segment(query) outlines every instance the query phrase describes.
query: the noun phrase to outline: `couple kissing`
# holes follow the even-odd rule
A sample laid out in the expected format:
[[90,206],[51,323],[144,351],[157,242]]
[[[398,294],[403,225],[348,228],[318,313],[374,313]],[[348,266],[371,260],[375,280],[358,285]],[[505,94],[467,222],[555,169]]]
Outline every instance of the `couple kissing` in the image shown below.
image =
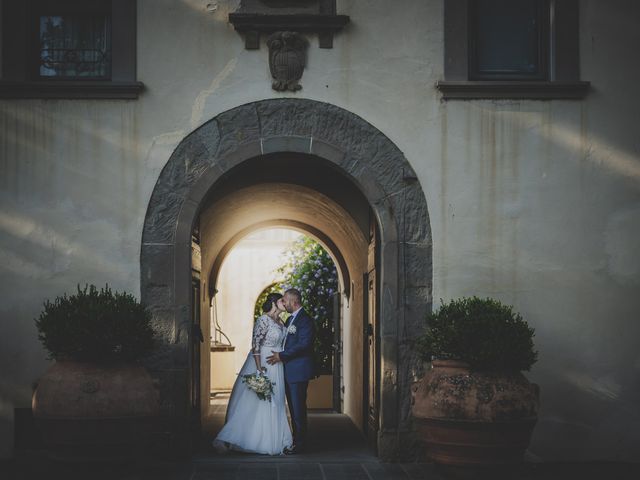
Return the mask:
[[[307,431],[307,408],[306,403],[308,383],[315,375],[313,352],[315,333],[314,321],[302,307],[302,297],[300,291],[292,288],[287,290],[284,294],[270,293],[262,306],[263,313],[255,322],[252,338],[252,348],[234,384],[227,409],[225,425],[212,444],[219,451],[231,450],[272,455],[301,453],[305,450]],[[260,377],[260,384],[266,384],[269,394],[266,401],[250,388],[251,383],[246,380]],[[281,322],[280,315],[285,311],[290,314],[286,323]],[[291,419],[291,428],[286,415],[285,397]]]

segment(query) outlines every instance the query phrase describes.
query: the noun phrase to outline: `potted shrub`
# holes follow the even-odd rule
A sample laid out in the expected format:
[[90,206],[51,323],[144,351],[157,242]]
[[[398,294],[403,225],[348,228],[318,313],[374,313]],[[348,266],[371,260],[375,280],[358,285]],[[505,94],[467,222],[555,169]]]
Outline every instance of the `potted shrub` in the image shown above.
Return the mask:
[[63,459],[82,459],[126,457],[138,452],[146,445],[152,424],[159,414],[159,394],[148,372],[137,362],[155,346],[150,313],[129,294],[114,292],[107,286],[100,290],[92,285],[82,289],[78,286],[76,294],[59,296],[52,302],[46,301],[36,324],[41,342],[55,363],[38,381],[32,400],[33,414],[42,434],[45,445],[52,456]]
[[416,426],[424,442],[427,457],[436,462],[451,465],[482,465],[518,463],[522,460],[537,419],[539,392],[537,385],[530,383],[520,371],[528,371],[538,358],[533,343],[534,330],[510,307],[495,300],[474,297],[450,301],[428,316],[427,331],[417,342],[419,352],[424,360],[431,361],[431,366],[426,375],[412,387],[412,412]]

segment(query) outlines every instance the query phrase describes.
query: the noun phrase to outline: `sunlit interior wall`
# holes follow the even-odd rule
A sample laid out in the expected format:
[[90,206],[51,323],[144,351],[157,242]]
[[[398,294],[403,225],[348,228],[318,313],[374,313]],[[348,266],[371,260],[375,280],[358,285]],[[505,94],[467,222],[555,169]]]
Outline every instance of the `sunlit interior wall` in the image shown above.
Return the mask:
[[[286,219],[306,226],[307,230],[314,229],[326,236],[335,246],[331,256],[342,255],[354,288],[349,290],[349,301],[344,300],[342,314],[343,341],[342,368],[344,390],[343,397],[343,410],[361,429],[362,425],[362,394],[363,390],[362,359],[362,313],[362,274],[365,270],[367,258],[367,241],[362,231],[351,216],[340,205],[330,198],[309,188],[290,184],[258,184],[252,186],[240,188],[207,205],[201,213],[200,226],[204,278],[208,278],[218,258],[235,235],[263,222],[275,221],[286,227],[287,222],[279,219]],[[204,365],[203,374],[205,379],[215,372],[216,365],[211,364],[209,373],[209,365]],[[346,272],[339,272],[343,292]],[[254,293],[256,298],[266,284]],[[253,306],[255,298],[249,301]],[[203,410],[203,418],[208,416]]]
[[[231,371],[221,370],[213,363],[211,377],[213,382],[218,376],[225,379],[233,379],[244,363],[251,347],[255,300],[265,288],[274,283],[283,280],[276,270],[286,261],[283,252],[302,234],[293,230],[281,229],[259,230],[242,239],[227,255],[221,267],[216,288],[217,292],[212,309],[212,320],[217,317],[220,326],[235,348],[234,352],[218,354],[233,357]],[[233,385],[222,381],[229,388]],[[213,335],[214,329],[213,324],[211,330]]]
[[443,0],[414,0],[391,6],[387,0],[338,0],[338,11],[351,16],[352,24],[334,38],[334,49],[317,49],[317,38],[312,38],[300,93],[280,94],[271,90],[265,44],[257,51],[245,50],[243,40],[227,22],[227,14],[237,6],[236,0],[138,0],[138,77],[147,88],[136,101],[0,100],[0,318],[0,457],[11,455],[13,440],[13,408],[29,408],[33,384],[49,365],[32,324],[45,299],[74,289],[77,283],[93,282],[139,293],[139,256],[143,221],[152,189],[171,152],[190,131],[223,111],[254,100],[292,96],[332,103],[357,114],[385,133],[403,152],[412,165],[426,195],[433,234],[433,296],[436,301],[472,294],[493,296],[513,304],[535,328],[540,360],[529,375],[541,386],[542,405],[530,452],[543,460],[640,459],[639,369],[640,253],[637,247],[640,230],[638,115],[640,72],[636,51],[640,41],[640,5],[630,0],[580,0],[580,58],[582,79],[593,82],[588,98],[578,101],[442,101],[433,84],[443,77]]

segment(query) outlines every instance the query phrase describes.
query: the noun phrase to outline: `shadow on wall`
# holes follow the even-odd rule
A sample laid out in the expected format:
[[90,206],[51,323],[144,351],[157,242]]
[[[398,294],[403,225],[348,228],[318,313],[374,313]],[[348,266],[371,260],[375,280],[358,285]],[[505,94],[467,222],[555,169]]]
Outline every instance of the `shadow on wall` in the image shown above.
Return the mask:
[[[529,451],[540,461],[627,461],[631,458],[637,458],[637,450],[633,445],[640,445],[640,433],[628,426],[640,424],[640,413],[637,408],[639,398],[637,393],[640,389],[640,379],[636,378],[626,389],[612,379],[594,377],[594,372],[576,368],[551,369],[548,357],[536,370],[536,375],[530,375],[533,381],[537,377],[544,380],[544,386],[541,390],[541,411]],[[591,419],[590,423],[585,423],[585,419]]]

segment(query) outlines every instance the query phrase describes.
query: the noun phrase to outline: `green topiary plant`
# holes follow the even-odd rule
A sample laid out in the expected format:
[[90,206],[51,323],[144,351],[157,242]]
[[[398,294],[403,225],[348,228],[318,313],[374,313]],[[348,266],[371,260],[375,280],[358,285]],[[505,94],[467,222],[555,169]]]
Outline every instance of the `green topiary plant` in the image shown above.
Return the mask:
[[334,298],[338,290],[338,275],[336,266],[327,251],[316,241],[309,237],[302,237],[294,243],[287,253],[287,263],[279,269],[279,273],[285,278],[283,289],[296,288],[302,293],[303,308],[316,322],[316,332],[314,346],[314,359],[318,374],[331,374],[333,370],[334,314]]
[[93,285],[87,285],[83,290],[78,285],[76,294],[59,296],[52,302],[46,301],[42,312],[36,322],[40,340],[52,359],[61,360],[71,360],[102,363],[107,362],[133,362],[147,355],[154,346],[154,334],[151,324],[151,313],[129,294],[114,292],[107,286],[99,290]]
[[442,303],[439,309],[428,316],[427,331],[418,341],[418,349],[425,360],[438,359],[454,359],[466,362],[475,370],[516,371],[529,370],[538,358],[533,344],[534,330],[527,324],[518,313],[514,313],[511,307],[489,298],[483,299],[474,297],[454,300],[446,304]]

